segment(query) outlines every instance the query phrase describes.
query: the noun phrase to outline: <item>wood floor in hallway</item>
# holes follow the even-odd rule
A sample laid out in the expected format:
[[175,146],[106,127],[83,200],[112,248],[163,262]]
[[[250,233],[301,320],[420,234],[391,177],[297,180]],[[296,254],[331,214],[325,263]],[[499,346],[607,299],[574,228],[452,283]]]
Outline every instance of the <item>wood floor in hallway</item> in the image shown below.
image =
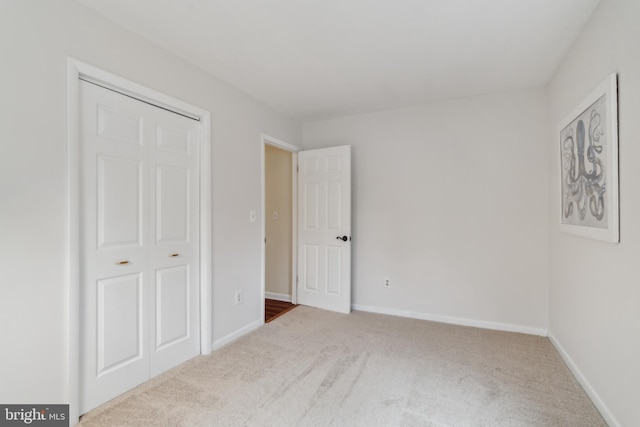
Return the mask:
[[296,305],[288,302],[281,301],[270,299],[265,299],[265,323],[267,323],[286,313],[296,307]]

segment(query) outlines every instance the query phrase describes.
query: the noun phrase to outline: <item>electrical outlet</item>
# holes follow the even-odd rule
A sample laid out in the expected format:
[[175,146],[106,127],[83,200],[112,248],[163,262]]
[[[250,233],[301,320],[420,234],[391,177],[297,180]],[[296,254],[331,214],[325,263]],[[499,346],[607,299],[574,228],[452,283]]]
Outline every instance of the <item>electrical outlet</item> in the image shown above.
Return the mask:
[[391,278],[387,277],[385,277],[384,282],[384,287],[389,288],[391,287]]
[[238,305],[242,304],[243,300],[243,296],[242,291],[237,291],[235,294],[235,304]]

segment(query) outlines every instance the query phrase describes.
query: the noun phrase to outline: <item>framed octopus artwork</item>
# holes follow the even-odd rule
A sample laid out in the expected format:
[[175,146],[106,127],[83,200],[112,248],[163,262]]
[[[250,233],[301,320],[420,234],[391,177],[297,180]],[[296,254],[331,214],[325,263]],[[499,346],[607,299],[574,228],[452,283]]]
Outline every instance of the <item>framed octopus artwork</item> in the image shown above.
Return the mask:
[[619,242],[618,156],[617,76],[613,73],[593,91],[559,126],[561,165],[561,214],[560,227],[561,231],[585,237],[611,242]]

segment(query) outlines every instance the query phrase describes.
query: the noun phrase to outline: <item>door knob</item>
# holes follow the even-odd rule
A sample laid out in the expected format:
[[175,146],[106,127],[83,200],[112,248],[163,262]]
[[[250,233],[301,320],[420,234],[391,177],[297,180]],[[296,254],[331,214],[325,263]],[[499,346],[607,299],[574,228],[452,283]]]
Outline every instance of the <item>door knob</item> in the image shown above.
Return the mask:
[[341,240],[346,242],[348,239],[348,237],[346,236],[341,236],[336,237],[336,239]]

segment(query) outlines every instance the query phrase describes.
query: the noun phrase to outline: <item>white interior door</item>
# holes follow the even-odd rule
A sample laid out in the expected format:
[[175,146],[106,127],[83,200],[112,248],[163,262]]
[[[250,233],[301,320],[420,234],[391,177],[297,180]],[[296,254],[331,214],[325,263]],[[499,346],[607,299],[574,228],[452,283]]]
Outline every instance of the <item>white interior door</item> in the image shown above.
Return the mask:
[[298,155],[298,303],[333,311],[349,313],[351,308],[351,178],[350,145],[324,149],[301,151]]
[[199,129],[197,122],[86,82],[81,82],[81,210],[81,394],[80,409],[84,413],[145,381],[151,377],[199,354],[199,241],[199,173],[198,169]]

